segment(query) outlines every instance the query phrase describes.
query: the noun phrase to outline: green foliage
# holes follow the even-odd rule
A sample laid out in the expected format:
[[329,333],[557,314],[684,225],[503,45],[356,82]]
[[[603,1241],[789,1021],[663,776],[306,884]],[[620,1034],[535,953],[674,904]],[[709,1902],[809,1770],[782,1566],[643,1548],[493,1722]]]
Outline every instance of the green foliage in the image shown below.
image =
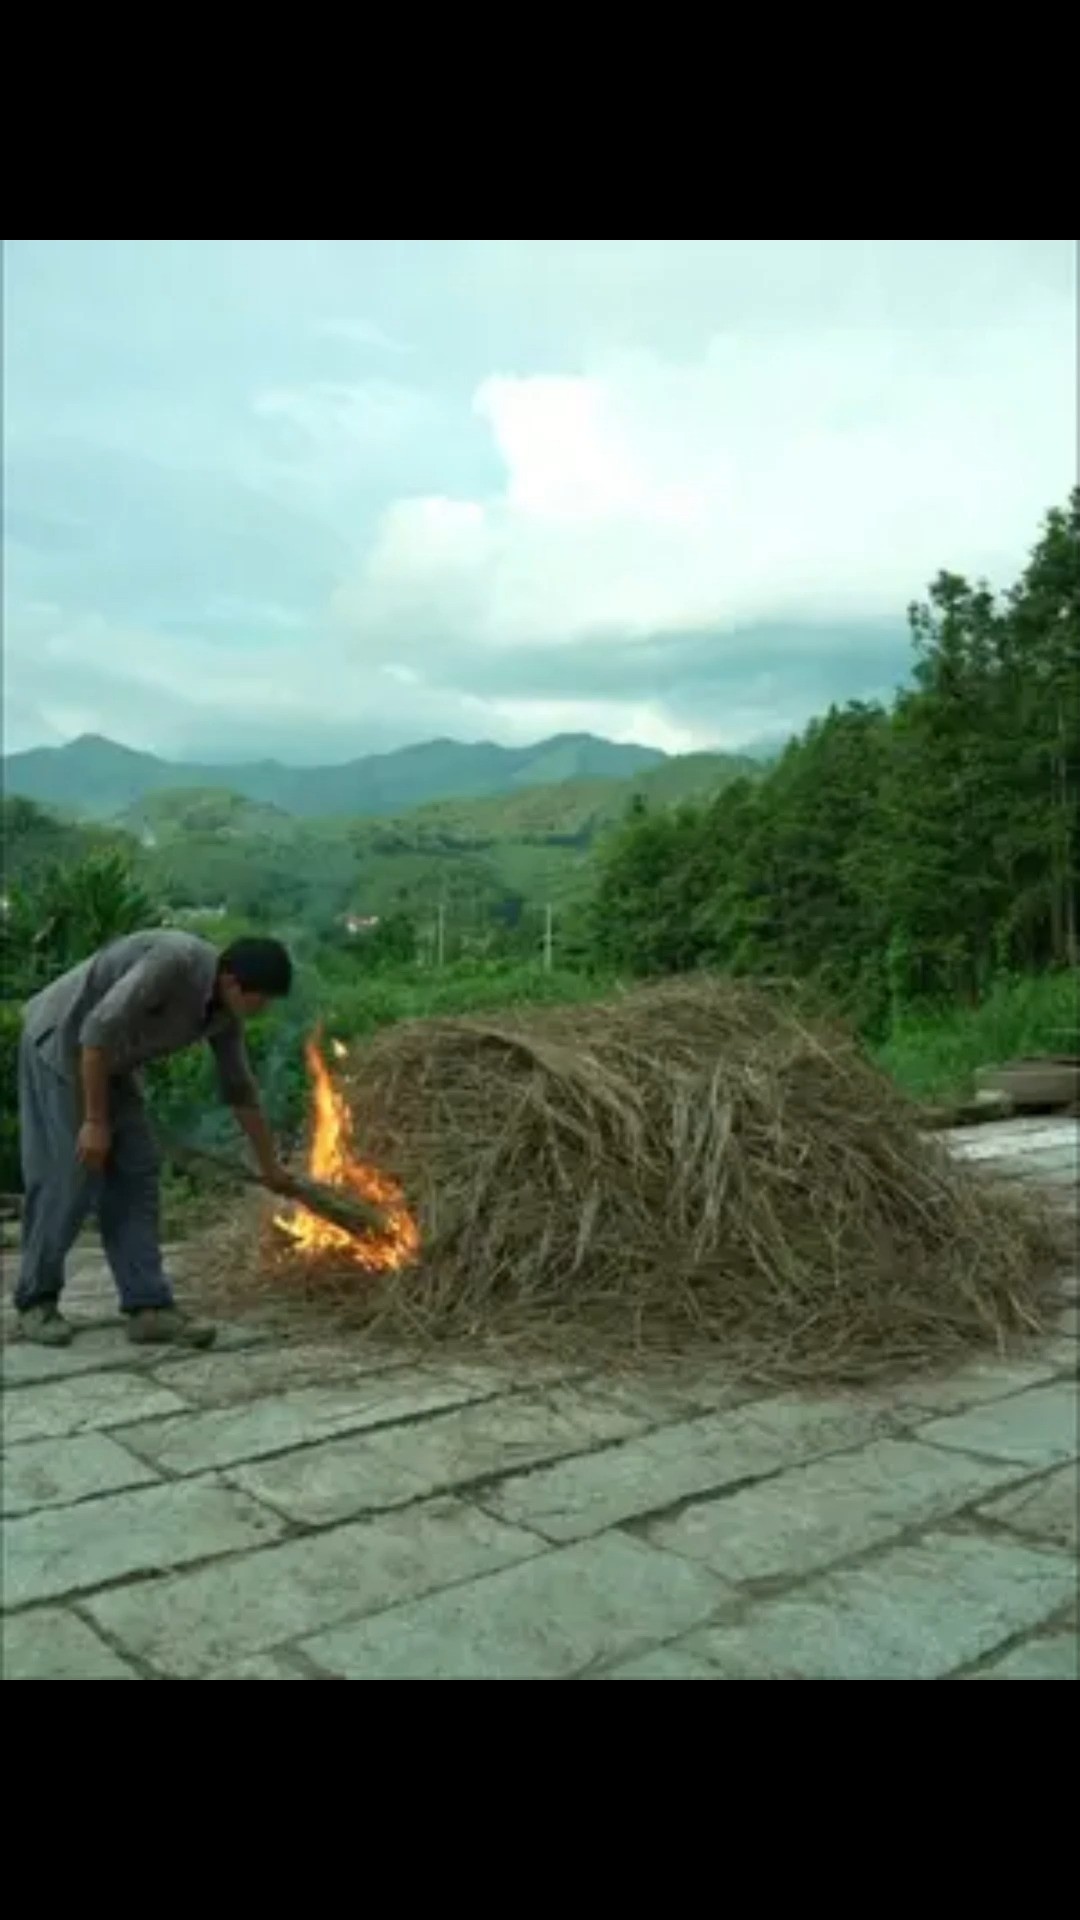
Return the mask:
[[1039,1054],[1080,1053],[1080,994],[1076,975],[1069,971],[998,981],[978,1008],[950,1007],[913,1012],[900,1019],[886,1041],[874,1050],[878,1064],[908,1091],[919,1098],[944,1099],[970,1097],[974,1073],[980,1067]]
[[735,782],[706,805],[656,817],[647,810],[628,819],[602,852],[589,920],[592,951],[604,964],[643,975],[707,966],[815,983],[880,1040],[915,1007],[984,1003],[1000,976],[1077,965],[1080,891],[1080,489],[1065,512],[1050,513],[1020,583],[999,602],[986,588],[943,573],[910,617],[916,653],[915,685],[898,696],[891,710],[854,704],[814,722],[757,783]]
[[0,1001],[0,1193],[14,1193],[20,1189],[17,1089],[17,1064],[22,1021],[20,1006]]
[[123,851],[93,852],[75,864],[50,864],[32,876],[27,885],[10,890],[2,920],[2,951],[0,955],[4,998],[27,996],[116,937],[159,923],[161,915],[155,901],[140,883]]

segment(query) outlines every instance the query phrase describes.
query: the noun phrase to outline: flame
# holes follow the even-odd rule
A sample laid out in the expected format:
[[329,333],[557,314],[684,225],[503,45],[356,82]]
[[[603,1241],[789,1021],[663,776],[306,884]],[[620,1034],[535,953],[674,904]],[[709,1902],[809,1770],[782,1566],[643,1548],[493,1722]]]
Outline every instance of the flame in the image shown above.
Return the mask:
[[[335,1085],[316,1039],[307,1040],[305,1058],[312,1086],[313,1124],[308,1170],[311,1177],[324,1184],[351,1192],[380,1207],[386,1218],[386,1230],[359,1238],[313,1213],[299,1203],[291,1203],[288,1210],[275,1215],[275,1225],[291,1240],[295,1249],[315,1259],[331,1254],[344,1255],[359,1266],[376,1272],[400,1268],[416,1258],[421,1238],[397,1181],[353,1156],[351,1115],[344,1094]],[[336,1057],[344,1057],[347,1049],[338,1042],[331,1042]]]

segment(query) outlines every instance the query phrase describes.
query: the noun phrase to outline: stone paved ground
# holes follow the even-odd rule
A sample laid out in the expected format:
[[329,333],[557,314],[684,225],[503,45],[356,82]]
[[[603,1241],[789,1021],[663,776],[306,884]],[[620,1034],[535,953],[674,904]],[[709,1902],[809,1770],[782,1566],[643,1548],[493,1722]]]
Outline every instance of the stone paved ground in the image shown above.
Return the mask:
[[[73,1349],[55,1354],[15,1342],[4,1348],[2,1671],[5,1679],[603,1678],[607,1679],[868,1678],[1077,1679],[1077,1277],[1063,1275],[1060,1328],[1021,1360],[970,1365],[948,1379],[916,1380],[870,1394],[748,1396],[700,1366],[663,1379],[622,1381],[426,1361],[350,1344],[282,1344],[259,1327],[233,1328],[214,1353],[178,1359],[130,1349],[111,1315],[111,1289],[98,1254],[76,1255],[68,1309],[84,1326]],[[993,1153],[1074,1195],[1077,1127],[983,1129],[956,1150]]]

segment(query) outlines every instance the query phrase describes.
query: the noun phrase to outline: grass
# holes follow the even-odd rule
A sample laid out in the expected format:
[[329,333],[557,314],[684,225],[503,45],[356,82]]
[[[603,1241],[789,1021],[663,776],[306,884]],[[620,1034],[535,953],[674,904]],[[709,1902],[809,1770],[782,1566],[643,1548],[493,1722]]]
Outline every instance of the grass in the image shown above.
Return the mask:
[[1000,981],[978,1007],[940,1010],[907,1015],[896,1023],[888,1040],[873,1051],[877,1063],[905,1091],[918,1098],[945,1101],[972,1096],[974,1073],[980,1068],[1031,1055],[1080,1052],[1080,981],[1075,973],[1065,972]]

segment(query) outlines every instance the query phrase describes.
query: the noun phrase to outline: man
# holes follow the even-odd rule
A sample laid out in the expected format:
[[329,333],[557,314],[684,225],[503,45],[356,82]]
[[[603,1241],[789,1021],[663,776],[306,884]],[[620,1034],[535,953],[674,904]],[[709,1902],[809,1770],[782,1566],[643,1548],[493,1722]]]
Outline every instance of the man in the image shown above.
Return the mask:
[[241,938],[221,954],[201,938],[174,930],[154,930],[119,938],[45,988],[26,1007],[19,1056],[19,1113],[24,1191],[22,1253],[15,1299],[23,1335],[41,1345],[66,1346],[73,1332],[59,1311],[66,1257],[87,1216],[94,1211],[132,1341],[193,1347],[211,1345],[215,1329],[195,1323],[176,1308],[160,1255],[158,1159],[137,1075],[143,1065],[205,1039],[214,1053],[220,1090],[250,1141],[261,1175],[278,1191],[289,1191],[288,1175],[280,1168],[248,1060],[241,1023],[290,991],[293,967],[285,947],[270,938]]

